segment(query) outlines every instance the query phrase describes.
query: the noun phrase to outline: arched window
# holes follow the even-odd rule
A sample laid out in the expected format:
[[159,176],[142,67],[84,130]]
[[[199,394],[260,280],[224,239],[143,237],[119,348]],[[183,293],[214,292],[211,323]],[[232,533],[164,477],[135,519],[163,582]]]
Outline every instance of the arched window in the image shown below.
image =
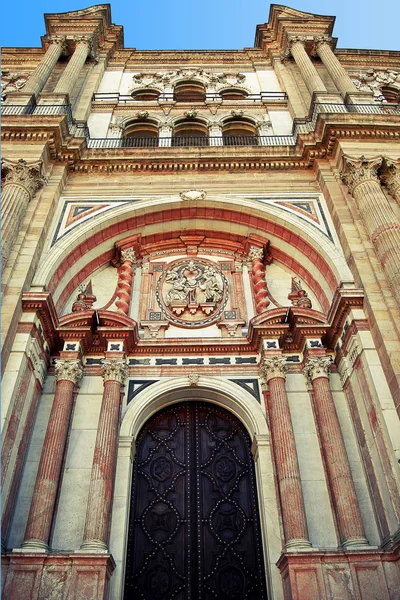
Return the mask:
[[194,120],[184,120],[178,123],[177,123],[174,129],[172,137],[172,146],[205,146],[209,144],[207,127],[201,122]]
[[141,120],[137,120],[126,125],[124,135],[123,145],[126,147],[154,147],[158,145],[158,126],[154,123],[150,121]]
[[391,103],[400,104],[400,89],[394,86],[382,86],[381,90],[382,94],[387,102]]
[[174,99],[178,102],[203,102],[205,99],[205,90],[204,85],[198,82],[192,81],[183,81],[176,84],[174,90]]
[[225,122],[222,129],[223,141],[224,145],[258,145],[258,137],[256,127],[251,121],[241,118],[235,117]]
[[247,92],[244,91],[240,89],[234,88],[229,88],[231,89],[226,89],[222,90],[219,92],[221,97],[225,100],[241,100],[245,99],[248,95]]
[[154,89],[150,89],[144,88],[146,89],[140,89],[135,91],[131,93],[132,98],[138,101],[156,101],[159,97],[161,93],[159,90]]

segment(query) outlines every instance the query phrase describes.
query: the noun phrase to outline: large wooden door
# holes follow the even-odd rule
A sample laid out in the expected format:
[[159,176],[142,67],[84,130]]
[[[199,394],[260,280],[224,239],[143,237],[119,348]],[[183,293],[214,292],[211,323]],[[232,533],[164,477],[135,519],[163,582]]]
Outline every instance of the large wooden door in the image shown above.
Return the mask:
[[266,600],[266,592],[253,462],[250,451],[250,438],[238,420],[228,412],[209,403],[189,402],[171,406],[152,417],[138,435],[133,481],[126,567],[125,599],[166,600]]

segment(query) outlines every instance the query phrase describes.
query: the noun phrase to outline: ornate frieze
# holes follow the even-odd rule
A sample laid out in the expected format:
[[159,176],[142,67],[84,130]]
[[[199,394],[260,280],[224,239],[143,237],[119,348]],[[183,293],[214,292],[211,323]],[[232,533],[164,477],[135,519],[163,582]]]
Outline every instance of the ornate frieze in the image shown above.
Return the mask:
[[359,158],[354,158],[344,155],[343,158],[343,167],[341,173],[342,180],[348,187],[351,194],[353,194],[355,187],[361,183],[371,180],[378,180],[377,172],[382,164],[382,157],[366,158],[364,155]]
[[5,100],[7,93],[14,92],[21,90],[25,85],[29,77],[29,74],[20,72],[13,73],[9,71],[1,71],[1,94],[2,100]]
[[381,70],[370,69],[364,72],[353,72],[349,74],[355,86],[359,91],[372,92],[376,100],[381,101],[385,101],[385,98],[382,93],[382,86],[393,85],[399,88],[400,93],[400,73],[389,69]]
[[41,173],[42,161],[30,164],[27,163],[24,159],[20,159],[16,162],[11,160],[3,159],[2,163],[2,167],[6,172],[3,187],[14,184],[23,187],[28,193],[31,200],[35,194],[46,182],[46,178]]
[[80,380],[83,374],[82,365],[80,360],[68,360],[56,360],[55,365],[55,372],[57,381],[66,380],[71,381],[75,384]]
[[286,359],[281,356],[275,356],[271,357],[265,356],[264,355],[262,363],[260,367],[260,373],[263,379],[268,383],[270,379],[277,378],[281,378],[285,379],[287,370]]
[[114,360],[104,360],[102,368],[102,375],[105,382],[110,380],[118,382],[123,385],[128,374],[128,367],[125,361],[121,359],[121,360],[116,359]]
[[304,373],[309,381],[322,377],[328,378],[329,376],[330,365],[332,364],[332,356],[316,356],[308,358],[304,367]]

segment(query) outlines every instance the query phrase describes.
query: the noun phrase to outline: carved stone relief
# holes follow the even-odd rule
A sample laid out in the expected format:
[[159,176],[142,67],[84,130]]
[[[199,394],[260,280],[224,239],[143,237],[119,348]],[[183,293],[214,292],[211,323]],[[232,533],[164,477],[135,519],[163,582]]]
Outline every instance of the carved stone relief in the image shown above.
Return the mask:
[[349,74],[354,84],[359,91],[372,92],[376,100],[381,101],[385,101],[385,98],[382,93],[382,86],[393,84],[400,89],[400,73],[395,71],[385,70],[376,70],[372,69],[364,72],[352,73]]

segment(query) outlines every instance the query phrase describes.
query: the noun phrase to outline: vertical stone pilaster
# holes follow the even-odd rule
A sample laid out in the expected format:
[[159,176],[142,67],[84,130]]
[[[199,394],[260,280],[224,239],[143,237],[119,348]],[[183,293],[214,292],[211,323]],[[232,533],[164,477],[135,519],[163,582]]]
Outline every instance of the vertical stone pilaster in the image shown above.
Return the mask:
[[332,361],[330,356],[317,356],[308,358],[304,368],[305,375],[311,382],[313,390],[313,397],[316,420],[330,489],[336,516],[340,539],[343,547],[355,547],[368,545],[364,531],[347,454],[340,425],[328,379],[329,367]]
[[335,84],[344,98],[349,94],[358,93],[358,91],[348,74],[335,55],[331,48],[331,38],[324,36],[315,38],[314,43],[314,51],[321,59],[328,71]]
[[77,38],[74,52],[60,78],[54,90],[54,94],[66,94],[70,95],[73,89],[82,68],[90,52],[90,38]]
[[251,277],[253,285],[253,291],[257,314],[264,312],[270,303],[268,296],[268,290],[265,278],[265,267],[263,263],[263,248],[251,247],[249,252],[248,257],[251,262]]
[[24,94],[29,93],[37,95],[41,92],[61,55],[65,52],[66,47],[65,42],[65,37],[51,36],[46,39],[49,45],[45,55],[29,78],[23,90]]
[[290,46],[290,51],[298,67],[309,92],[312,96],[316,92],[328,92],[318,73],[311,61],[305,49],[304,44],[307,39],[297,35],[297,37],[291,38],[289,42]]
[[2,194],[2,249],[3,269],[6,264],[18,234],[23,219],[29,203],[32,199],[37,191],[45,184],[45,178],[41,175],[42,161],[30,164],[23,159],[16,161],[4,159],[2,163],[2,167],[6,172]]
[[263,378],[267,381],[270,394],[266,407],[269,416],[281,504],[283,524],[285,539],[285,550],[294,550],[298,548],[307,548],[311,546],[308,536],[307,524],[295,440],[285,384],[285,374],[287,369],[285,358],[278,356],[264,357],[260,371]]
[[113,498],[118,445],[118,434],[120,411],[120,396],[121,388],[127,376],[128,369],[125,361],[121,359],[105,360],[103,367],[104,389],[93,460],[83,543],[81,547],[81,551],[107,552],[111,513]]
[[132,294],[134,271],[136,264],[136,256],[134,250],[131,248],[126,250],[121,250],[121,265],[118,272],[118,279],[116,295],[117,299],[115,303],[118,309],[118,311],[129,316],[129,312]]
[[382,164],[382,156],[369,159],[363,156],[356,158],[344,156],[343,161],[342,177],[354,199],[387,278],[392,287],[397,301],[400,307],[400,222],[387,200],[381,188],[377,173]]
[[54,400],[46,432],[28,519],[24,540],[22,547],[27,551],[47,551],[52,520],[61,472],[62,463],[69,426],[73,402],[73,393],[74,387],[83,374],[80,360],[58,360],[55,367],[57,380]]

